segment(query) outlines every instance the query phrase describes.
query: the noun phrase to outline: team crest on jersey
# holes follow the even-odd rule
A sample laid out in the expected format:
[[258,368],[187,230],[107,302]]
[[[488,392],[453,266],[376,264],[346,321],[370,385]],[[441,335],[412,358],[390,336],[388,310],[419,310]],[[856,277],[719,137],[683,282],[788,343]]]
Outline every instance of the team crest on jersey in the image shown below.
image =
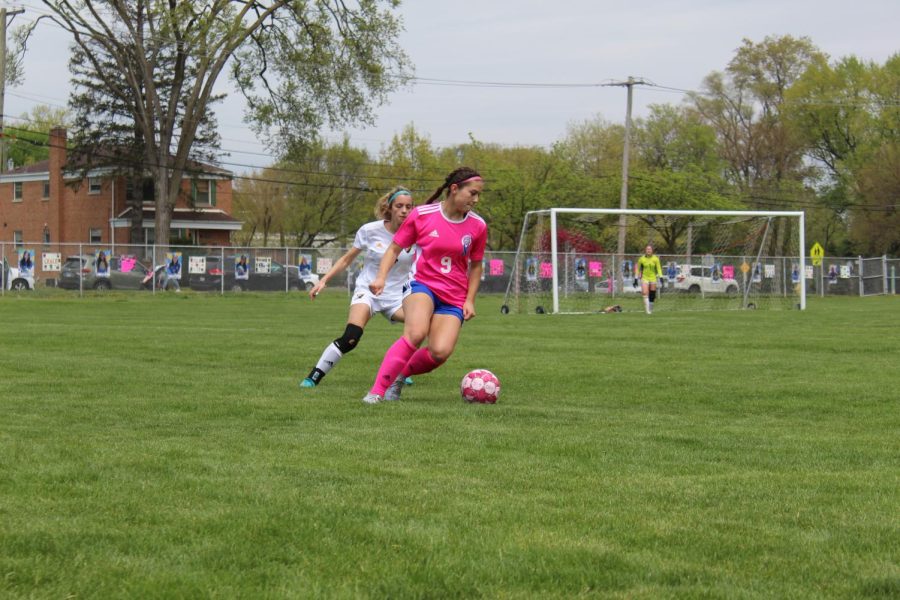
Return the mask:
[[461,238],[462,248],[462,255],[467,256],[469,250],[472,242],[472,237],[467,234]]

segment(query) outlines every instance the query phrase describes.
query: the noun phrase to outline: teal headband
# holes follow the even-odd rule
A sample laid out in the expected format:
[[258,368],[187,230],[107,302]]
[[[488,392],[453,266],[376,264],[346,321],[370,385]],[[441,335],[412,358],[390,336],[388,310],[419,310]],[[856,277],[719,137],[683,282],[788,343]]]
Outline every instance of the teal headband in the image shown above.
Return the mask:
[[411,197],[411,193],[408,190],[404,189],[399,189],[391,195],[387,201],[387,204],[390,205],[397,196],[403,195],[407,195]]

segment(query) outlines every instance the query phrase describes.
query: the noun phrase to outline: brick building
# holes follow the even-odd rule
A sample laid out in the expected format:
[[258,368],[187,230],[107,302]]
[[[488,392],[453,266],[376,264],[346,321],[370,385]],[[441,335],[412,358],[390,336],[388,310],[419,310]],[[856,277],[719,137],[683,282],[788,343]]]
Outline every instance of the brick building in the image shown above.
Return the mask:
[[[131,209],[127,203],[133,192],[126,178],[115,175],[112,167],[93,168],[83,179],[80,173],[63,171],[66,161],[66,129],[56,128],[50,132],[49,159],[0,174],[0,240],[5,242],[42,244],[81,243],[110,245],[130,243]],[[183,193],[177,202],[171,223],[171,238],[197,245],[229,245],[231,232],[240,231],[241,223],[232,217],[232,172],[207,165],[193,165],[203,172],[183,180]],[[144,200],[142,219],[146,242],[155,242],[155,203],[151,200]],[[142,191],[145,199],[153,198],[152,180],[147,179]]]

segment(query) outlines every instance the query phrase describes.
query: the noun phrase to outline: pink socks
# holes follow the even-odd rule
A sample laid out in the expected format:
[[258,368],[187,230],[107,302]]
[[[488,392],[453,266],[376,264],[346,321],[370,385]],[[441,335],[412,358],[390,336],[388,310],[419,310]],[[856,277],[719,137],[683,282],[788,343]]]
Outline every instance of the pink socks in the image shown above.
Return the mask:
[[396,378],[407,363],[417,350],[405,337],[401,336],[388,350],[378,371],[376,378],[370,391],[371,393],[383,396],[385,391]]
[[441,364],[434,359],[427,347],[424,347],[417,350],[412,356],[401,372],[401,377],[406,377],[430,372]]

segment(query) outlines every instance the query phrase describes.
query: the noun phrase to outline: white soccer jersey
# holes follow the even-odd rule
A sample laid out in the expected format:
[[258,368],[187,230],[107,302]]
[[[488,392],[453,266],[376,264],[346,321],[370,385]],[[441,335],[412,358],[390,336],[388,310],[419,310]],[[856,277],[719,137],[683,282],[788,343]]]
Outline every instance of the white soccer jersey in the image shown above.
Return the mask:
[[[363,225],[357,233],[352,246],[366,252],[363,268],[356,281],[356,286],[368,289],[369,284],[373,281],[377,274],[382,257],[392,242],[393,234],[386,229],[384,221],[375,221]],[[388,273],[382,298],[402,298],[404,286],[408,286],[410,278],[410,272],[416,258],[416,248],[414,246],[401,251],[395,264]]]

